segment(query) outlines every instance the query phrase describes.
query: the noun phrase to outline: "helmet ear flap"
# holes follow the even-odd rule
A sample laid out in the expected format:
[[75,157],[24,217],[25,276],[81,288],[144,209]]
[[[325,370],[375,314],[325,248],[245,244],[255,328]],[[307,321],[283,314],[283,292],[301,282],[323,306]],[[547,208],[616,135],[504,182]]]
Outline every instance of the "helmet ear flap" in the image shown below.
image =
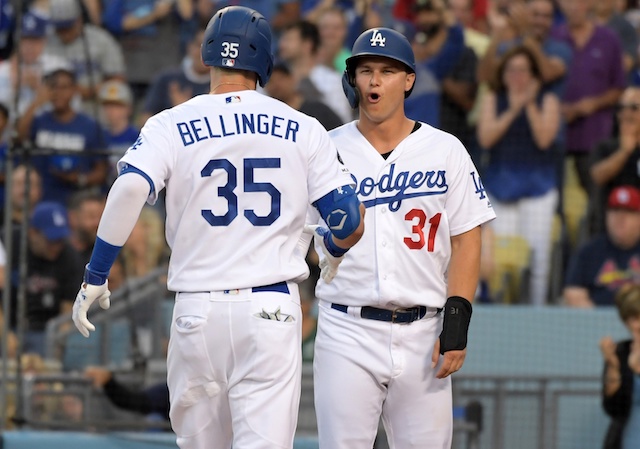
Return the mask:
[[356,88],[353,80],[349,73],[348,68],[343,72],[342,80],[342,84],[343,90],[352,109],[357,109],[359,102],[359,94]]

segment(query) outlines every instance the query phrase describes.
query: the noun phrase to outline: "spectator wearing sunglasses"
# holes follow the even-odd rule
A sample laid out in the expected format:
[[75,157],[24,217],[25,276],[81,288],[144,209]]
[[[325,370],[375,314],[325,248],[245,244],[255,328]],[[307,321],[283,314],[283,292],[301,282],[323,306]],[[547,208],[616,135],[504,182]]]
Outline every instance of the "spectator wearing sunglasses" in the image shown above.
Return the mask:
[[630,185],[640,189],[640,86],[632,86],[625,90],[617,106],[618,131],[616,136],[601,143],[597,146],[593,156],[593,160],[590,171],[593,182],[598,188],[593,200],[598,203],[594,205],[597,214],[596,225],[599,231],[603,229],[604,221],[604,201],[615,187],[623,185]]

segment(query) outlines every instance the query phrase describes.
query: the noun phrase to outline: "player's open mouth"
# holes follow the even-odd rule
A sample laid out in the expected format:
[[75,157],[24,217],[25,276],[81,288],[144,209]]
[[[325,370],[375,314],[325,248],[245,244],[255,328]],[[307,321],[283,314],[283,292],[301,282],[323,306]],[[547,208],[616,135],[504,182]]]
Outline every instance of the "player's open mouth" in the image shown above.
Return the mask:
[[369,102],[373,103],[377,103],[380,99],[381,98],[379,94],[375,93],[370,93],[368,96],[368,98]]

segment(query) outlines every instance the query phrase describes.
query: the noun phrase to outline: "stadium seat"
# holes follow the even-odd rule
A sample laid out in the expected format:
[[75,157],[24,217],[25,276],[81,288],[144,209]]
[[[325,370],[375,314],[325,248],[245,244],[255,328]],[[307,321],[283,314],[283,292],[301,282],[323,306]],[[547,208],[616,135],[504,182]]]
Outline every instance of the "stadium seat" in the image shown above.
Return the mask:
[[109,348],[110,349],[109,358],[110,363],[119,366],[123,364],[131,355],[131,330],[130,323],[128,318],[121,318],[110,323]]
[[573,249],[583,241],[587,227],[586,217],[588,206],[588,197],[580,185],[573,164],[566,163],[565,182],[562,193],[563,197],[564,213],[568,233]]
[[65,372],[73,371],[82,371],[86,366],[93,365],[97,365],[101,364],[101,350],[100,345],[103,326],[97,324],[95,332],[92,333],[91,338],[86,338],[78,332],[71,332],[67,337],[64,347],[62,358],[62,367]]
[[[68,335],[64,348],[62,359],[63,370],[67,372],[72,371],[82,371],[86,367],[90,365],[101,365],[103,362],[102,353],[103,349],[102,344],[103,333],[107,331],[104,324],[99,324],[88,339],[84,337],[78,332],[73,332]],[[122,365],[128,360],[131,354],[131,341],[130,326],[128,318],[121,318],[110,322],[108,353],[107,361],[111,365]]]
[[489,287],[491,295],[495,302],[500,303],[529,303],[529,297],[530,271],[532,254],[527,241],[522,236],[514,236],[496,235],[495,240],[494,256],[495,268],[489,281]]

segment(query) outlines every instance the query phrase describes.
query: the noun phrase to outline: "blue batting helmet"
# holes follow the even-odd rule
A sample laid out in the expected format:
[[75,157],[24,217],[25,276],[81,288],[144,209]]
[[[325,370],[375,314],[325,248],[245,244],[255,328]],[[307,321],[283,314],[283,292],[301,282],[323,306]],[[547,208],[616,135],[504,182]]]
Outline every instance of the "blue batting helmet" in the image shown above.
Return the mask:
[[271,50],[272,36],[270,26],[264,17],[258,12],[250,8],[239,6],[231,6],[219,10],[211,19],[206,28],[201,49],[202,61],[207,66],[246,70],[257,73],[259,84],[264,87],[270,78],[273,67],[273,56]]
[[[352,108],[357,108],[359,101],[358,93],[355,87],[355,71],[358,59],[367,56],[377,56],[389,58],[403,63],[406,67],[408,73],[415,73],[415,60],[413,51],[410,43],[404,35],[390,28],[375,28],[363,32],[356,40],[352,49],[352,56],[346,60],[346,70],[344,71],[342,81],[343,89]],[[413,89],[413,87],[405,93],[405,98],[408,97]]]

